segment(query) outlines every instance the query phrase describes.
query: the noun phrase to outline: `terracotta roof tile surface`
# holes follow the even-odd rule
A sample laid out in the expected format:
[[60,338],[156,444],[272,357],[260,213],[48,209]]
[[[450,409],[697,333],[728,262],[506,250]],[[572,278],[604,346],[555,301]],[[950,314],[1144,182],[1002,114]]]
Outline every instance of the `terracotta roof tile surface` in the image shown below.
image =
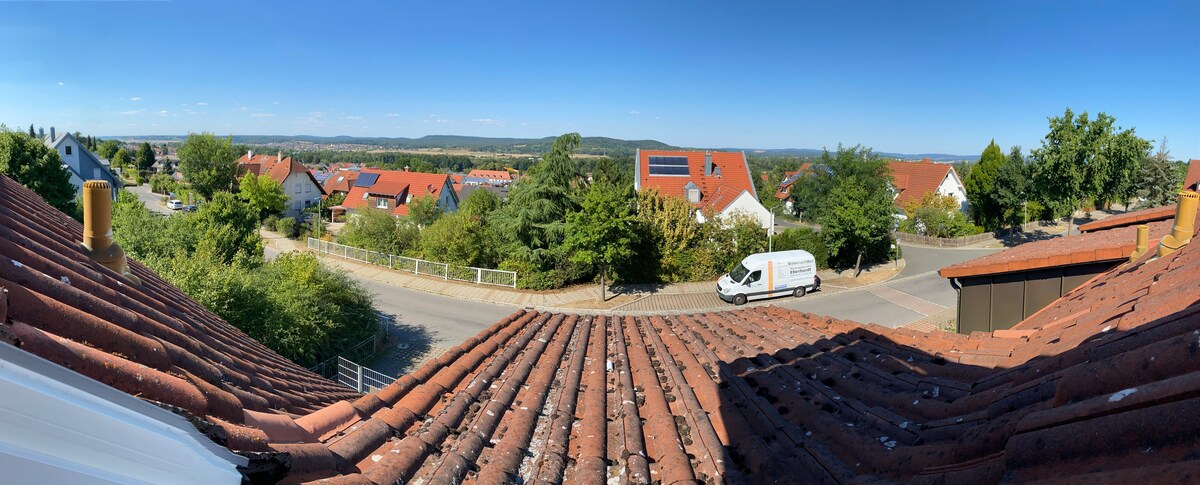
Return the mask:
[[1148,223],[1158,221],[1173,219],[1176,211],[1176,204],[1169,205],[1146,209],[1115,215],[1080,225],[1079,230],[1084,233]]
[[[808,483],[1191,482],[1200,470],[1200,358],[1200,281],[1195,277],[1200,248],[1191,244],[1165,257],[1125,264],[1088,282],[1008,331],[964,335],[885,328],[772,307],[665,316],[579,315],[518,311],[371,395],[359,396],[323,387],[317,377],[287,364],[135,264],[142,287],[118,284],[118,276],[90,262],[72,247],[80,227],[7,179],[0,179],[0,317],[0,337],[143,398],[166,402],[204,418],[200,426],[223,445],[252,457],[246,473],[251,481],[350,483]],[[289,411],[273,412],[272,402]]]
[[[362,207],[375,207],[374,201],[376,197],[386,198],[392,201],[388,204],[394,215],[407,216],[409,208],[406,200],[410,194],[415,198],[431,195],[437,198],[442,190],[451,185],[446,181],[451,180],[449,174],[437,174],[391,170],[363,169],[360,174],[375,174],[379,178],[369,187],[352,186],[341,207],[349,209],[354,209]],[[364,199],[364,193],[369,197]]]
[[[1106,261],[1117,261],[1128,258],[1135,248],[1136,238],[1136,226],[1124,226],[1118,228],[1026,243],[992,254],[942,268],[938,273],[945,278],[969,277]],[[1173,216],[1171,220],[1151,222],[1149,226],[1149,245],[1152,250],[1161,238],[1170,232],[1173,224]]]
[[357,398],[358,393],[314,374],[273,352],[213,314],[137,262],[130,260],[131,271],[143,281],[138,286],[91,260],[78,248],[83,226],[43,202],[40,197],[6,177],[0,176],[0,299],[5,301],[0,338],[42,357],[141,398],[173,406],[199,418],[212,417],[234,426],[244,425],[250,412],[273,415],[306,414],[342,400]]
[[893,185],[899,193],[894,201],[897,206],[904,207],[909,204],[920,201],[926,194],[937,191],[942,182],[952,173],[953,168],[950,164],[934,163],[929,161],[911,162],[894,161],[889,163],[893,178]]
[[803,163],[797,171],[790,172],[786,172],[778,187],[775,197],[782,200],[788,198],[790,195],[790,189],[793,184],[800,179],[801,176],[812,172],[812,165],[809,163]]
[[280,155],[268,155],[264,154],[254,155],[246,154],[237,160],[240,175],[248,172],[260,176],[267,176],[282,185],[291,174],[302,173],[307,175],[318,189],[325,192],[320,183],[308,168],[291,158]]
[[336,192],[348,193],[351,189],[360,172],[357,170],[339,170],[330,173],[329,177],[324,181],[324,191],[328,194],[332,194]]
[[511,182],[512,178],[511,173],[505,170],[491,170],[473,169],[465,176],[467,177],[485,179],[506,180]]
[[[715,169],[713,175],[705,176],[705,151],[639,150],[638,171],[639,190],[657,189],[662,196],[686,197],[684,187],[690,182],[695,184],[701,191],[701,201],[692,205],[698,208],[706,207],[720,213],[743,191],[749,191],[751,195],[757,197],[752,179],[743,154],[739,152],[728,152],[710,151]],[[671,156],[686,157],[689,175],[683,176],[650,175],[649,170],[649,160],[651,156]],[[734,197],[723,197],[724,204],[710,204],[707,199],[713,196],[721,187],[725,187],[722,193],[733,193]],[[715,174],[719,169],[720,177]]]

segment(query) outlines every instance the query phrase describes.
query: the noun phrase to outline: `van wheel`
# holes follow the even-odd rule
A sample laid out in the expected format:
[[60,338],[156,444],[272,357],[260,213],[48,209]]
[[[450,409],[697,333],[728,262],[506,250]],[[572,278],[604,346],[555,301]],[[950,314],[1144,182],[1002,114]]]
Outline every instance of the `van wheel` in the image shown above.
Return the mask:
[[733,302],[736,305],[744,305],[747,301],[747,297],[743,294],[739,294],[734,297]]
[[805,287],[799,287],[794,290],[793,295],[798,298],[806,295],[806,291]]

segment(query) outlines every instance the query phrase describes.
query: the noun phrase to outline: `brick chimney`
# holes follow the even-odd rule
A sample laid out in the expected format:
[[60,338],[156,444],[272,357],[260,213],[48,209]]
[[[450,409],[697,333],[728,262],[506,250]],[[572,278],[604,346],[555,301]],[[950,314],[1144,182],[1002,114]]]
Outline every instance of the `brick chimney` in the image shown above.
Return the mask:
[[84,225],[81,246],[90,259],[140,285],[140,280],[131,273],[126,256],[122,248],[112,238],[112,187],[106,180],[88,180],[83,185],[83,205]]
[[713,171],[713,161],[711,151],[706,151],[705,156],[705,176],[711,176]]
[[252,163],[253,159],[254,153],[253,149],[248,149],[247,153],[247,157]]

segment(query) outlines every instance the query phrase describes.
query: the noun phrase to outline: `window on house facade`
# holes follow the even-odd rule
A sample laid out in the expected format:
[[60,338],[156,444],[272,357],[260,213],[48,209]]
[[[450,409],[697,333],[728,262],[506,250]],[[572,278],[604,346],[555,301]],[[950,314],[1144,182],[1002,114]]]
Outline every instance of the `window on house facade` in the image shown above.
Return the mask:
[[68,155],[72,155],[72,146],[70,145],[65,145],[65,154]]
[[388,207],[388,203],[387,199],[379,198],[381,199],[377,199],[376,203],[376,207],[382,209],[387,209]]
[[305,184],[304,187],[304,192],[305,194],[310,193],[311,189],[311,184]]

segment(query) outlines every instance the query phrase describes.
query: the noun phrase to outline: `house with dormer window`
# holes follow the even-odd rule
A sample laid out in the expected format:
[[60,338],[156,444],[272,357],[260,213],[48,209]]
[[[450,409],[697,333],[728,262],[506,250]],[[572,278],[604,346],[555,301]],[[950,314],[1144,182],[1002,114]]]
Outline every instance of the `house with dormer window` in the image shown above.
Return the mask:
[[713,219],[721,219],[740,213],[754,217],[764,229],[772,227],[771,214],[759,201],[750,173],[745,155],[741,152],[638,150],[635,168],[635,187],[638,191],[656,189],[661,195],[685,198],[693,207],[698,221],[703,222]]

